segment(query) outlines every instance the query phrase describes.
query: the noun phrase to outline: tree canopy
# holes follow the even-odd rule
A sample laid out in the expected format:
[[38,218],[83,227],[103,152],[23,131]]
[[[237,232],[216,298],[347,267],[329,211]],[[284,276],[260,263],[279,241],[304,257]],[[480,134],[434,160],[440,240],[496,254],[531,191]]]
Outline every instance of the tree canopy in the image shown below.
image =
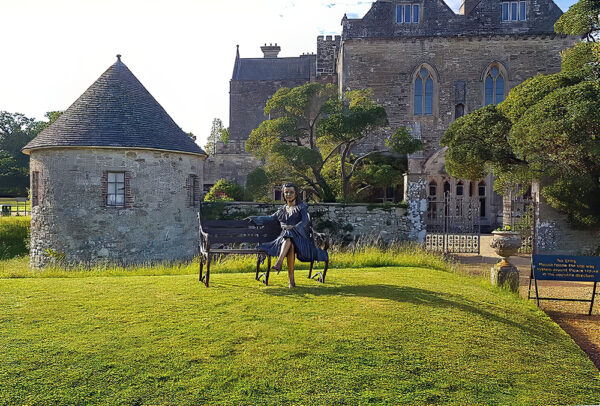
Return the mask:
[[[509,184],[529,182],[533,179],[543,179],[547,185],[541,191],[550,205],[566,213],[574,224],[581,227],[600,227],[600,44],[592,42],[581,42],[562,53],[562,67],[559,73],[547,75],[538,75],[525,81],[511,90],[506,100],[497,106],[486,106],[454,121],[444,135],[440,143],[449,147],[446,156],[447,171],[453,176],[476,180],[481,179],[491,171],[497,176],[496,187],[499,192]],[[557,23],[557,28],[566,33],[586,35],[596,30],[600,8],[594,9],[594,15],[588,15],[586,30],[582,30],[581,10],[591,7],[595,1],[582,0],[570,9]]]
[[57,111],[49,112],[44,115],[49,121],[37,121],[22,114],[18,113],[12,113],[5,111],[0,111],[0,196],[24,196],[27,194],[26,190],[29,186],[29,157],[21,152],[21,149],[60,116],[63,112]]
[[218,118],[214,118],[212,124],[210,133],[207,139],[207,143],[204,148],[206,153],[210,155],[216,155],[217,142],[222,142],[226,144],[229,142],[229,129],[224,127],[222,120]]
[[264,112],[271,117],[252,132],[246,144],[246,149],[265,162],[265,168],[271,179],[290,180],[311,191],[312,195],[323,201],[335,201],[336,196],[348,199],[353,182],[352,178],[362,166],[365,159],[379,153],[393,151],[402,151],[405,155],[421,148],[420,140],[413,140],[406,129],[400,129],[389,138],[386,146],[378,150],[360,154],[360,144],[366,137],[379,131],[389,132],[387,116],[384,108],[372,100],[371,90],[347,91],[341,99],[335,86],[310,83],[292,89],[286,88],[279,89],[268,101]]

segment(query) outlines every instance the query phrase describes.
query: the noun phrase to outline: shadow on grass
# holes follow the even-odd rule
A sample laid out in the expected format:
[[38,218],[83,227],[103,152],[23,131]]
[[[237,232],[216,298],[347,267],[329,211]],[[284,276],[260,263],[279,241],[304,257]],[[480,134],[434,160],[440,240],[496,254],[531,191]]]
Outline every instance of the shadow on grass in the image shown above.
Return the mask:
[[[481,304],[457,295],[437,292],[411,287],[380,284],[371,285],[323,286],[308,287],[304,286],[293,289],[281,288],[273,288],[265,290],[264,293],[275,296],[302,297],[311,295],[320,296],[362,297],[391,300],[399,302],[431,307],[453,309],[472,314],[493,322],[500,323],[522,331],[528,335],[540,338],[547,342],[561,343],[565,340],[559,336],[560,328],[543,323],[536,317],[521,317],[521,321],[515,321],[490,311],[483,309]],[[500,307],[499,312],[504,311]]]

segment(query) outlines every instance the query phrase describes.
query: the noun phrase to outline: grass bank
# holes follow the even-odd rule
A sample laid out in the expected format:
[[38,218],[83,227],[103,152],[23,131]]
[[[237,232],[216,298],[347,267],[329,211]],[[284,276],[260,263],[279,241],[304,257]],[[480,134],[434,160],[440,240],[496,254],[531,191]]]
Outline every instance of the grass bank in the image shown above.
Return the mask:
[[193,275],[73,278],[4,279],[0,281],[0,404],[116,404],[367,404],[597,404],[600,400],[599,372],[569,336],[531,303],[472,278],[439,270],[411,267],[333,269],[325,286],[306,279],[306,272],[298,272],[298,289],[286,289],[285,275],[273,276],[271,287],[265,287],[246,274],[223,274],[213,277],[211,289],[203,288]]
[[[186,275],[198,273],[198,259],[190,263],[172,264],[159,264],[127,267],[110,265],[87,268],[78,267],[71,269],[66,269],[59,267],[49,267],[43,270],[33,270],[29,268],[29,261],[28,256],[7,261],[0,261],[0,278],[28,278],[69,277],[73,278],[107,276],[135,276]],[[454,269],[442,256],[425,251],[418,245],[405,244],[384,249],[373,247],[363,247],[355,250],[331,251],[331,269],[356,269],[368,267],[399,266],[404,267],[421,267],[442,270]],[[255,271],[256,263],[256,256],[225,256],[215,262],[211,267],[211,273],[246,273]],[[297,270],[308,270],[308,263],[297,263]],[[262,269],[266,269],[266,264],[262,264]]]
[[31,220],[30,217],[0,217],[0,260],[7,259],[28,254],[28,245],[30,224]]

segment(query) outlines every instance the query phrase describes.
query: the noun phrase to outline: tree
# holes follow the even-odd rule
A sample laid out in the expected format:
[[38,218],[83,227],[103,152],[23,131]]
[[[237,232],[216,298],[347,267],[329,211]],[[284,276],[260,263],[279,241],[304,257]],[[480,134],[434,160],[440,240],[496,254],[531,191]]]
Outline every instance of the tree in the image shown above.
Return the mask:
[[210,134],[207,139],[207,143],[205,146],[205,151],[210,155],[215,155],[216,151],[217,143],[220,142],[227,144],[229,140],[229,129],[224,127],[222,120],[218,118],[213,119],[213,120]]
[[337,92],[335,86],[331,85],[326,86],[316,83],[309,83],[293,88],[280,88],[267,102],[264,112],[272,118],[261,123],[259,127],[251,132],[246,144],[246,150],[265,162],[265,169],[272,177],[296,182],[301,188],[307,188],[322,201],[335,201],[335,196],[330,186],[322,173],[324,165],[331,155],[323,158],[319,146],[319,137],[318,126],[325,115],[332,111]]
[[577,3],[570,7],[568,11],[561,16],[554,26],[557,33],[580,36],[590,41],[596,41],[596,35],[600,29],[600,0],[579,0]]
[[283,88],[276,92],[266,105],[265,114],[274,117],[262,123],[249,137],[246,148],[260,159],[265,159],[267,172],[274,178],[294,180],[309,190],[322,201],[334,201],[338,185],[343,198],[347,200],[350,194],[352,177],[363,160],[378,153],[394,151],[406,154],[414,152],[422,147],[420,141],[414,140],[405,129],[400,129],[389,138],[385,148],[362,154],[355,154],[357,145],[373,132],[384,129],[387,124],[387,115],[384,108],[371,99],[372,94],[371,90],[347,91],[343,99],[339,98],[335,86],[310,83],[291,89]]
[[[574,225],[582,227],[600,227],[600,113],[600,45],[592,42],[582,42],[562,53],[562,72],[549,75],[537,75],[511,90],[506,100],[497,106],[487,106],[457,120],[450,126],[440,142],[449,148],[446,155],[446,166],[451,175],[475,180],[480,179],[491,171],[497,176],[496,189],[500,191],[509,184],[520,183],[543,178],[549,184],[542,189],[542,194],[551,206],[566,213]],[[556,26],[561,32],[582,33],[580,21],[572,16],[559,20]],[[583,0],[573,10],[581,15],[581,10],[591,2]],[[587,21],[597,26],[597,8]],[[595,31],[593,26],[588,28],[587,33]]]
[[49,121],[37,121],[22,114],[18,113],[11,113],[0,110],[0,195],[5,195],[26,196],[26,190],[29,186],[29,157],[21,152],[21,149],[44,129],[54,122],[63,113],[59,111],[48,112],[44,115]]
[[340,174],[342,185],[343,198],[347,200],[350,193],[350,181],[357,167],[362,160],[380,151],[375,151],[357,156],[353,154],[354,149],[358,143],[374,131],[382,128],[388,124],[387,115],[385,109],[370,98],[373,93],[369,90],[346,91],[344,98],[332,104],[334,108],[333,112],[324,120],[321,129],[323,135],[335,145],[330,154],[339,153]]
[[403,176],[407,169],[407,161],[406,156],[399,156],[387,153],[383,154],[373,155],[363,160],[363,164],[355,171],[355,186],[357,194],[377,188],[382,188],[384,193],[384,201],[388,200],[387,188],[395,186],[403,182]]
[[220,179],[210,190],[208,194],[204,198],[205,201],[242,201],[244,196],[244,191],[242,187],[234,181],[224,180],[226,179]]
[[267,173],[264,169],[259,167],[250,172],[247,177],[246,184],[246,194],[247,200],[252,201],[263,201],[268,199],[269,189],[269,184],[270,184]]

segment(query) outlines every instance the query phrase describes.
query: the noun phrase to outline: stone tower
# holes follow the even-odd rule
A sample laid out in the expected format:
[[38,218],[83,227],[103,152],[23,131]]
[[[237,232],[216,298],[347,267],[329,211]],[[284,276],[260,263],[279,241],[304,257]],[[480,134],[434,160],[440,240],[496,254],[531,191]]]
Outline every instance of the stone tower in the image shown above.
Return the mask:
[[69,265],[107,263],[134,264],[193,259],[197,245],[197,216],[203,181],[203,164],[206,154],[181,129],[119,58],[65,112],[57,121],[24,147],[23,152],[30,155],[32,203],[31,244],[31,265],[42,268],[54,258],[59,258]]

